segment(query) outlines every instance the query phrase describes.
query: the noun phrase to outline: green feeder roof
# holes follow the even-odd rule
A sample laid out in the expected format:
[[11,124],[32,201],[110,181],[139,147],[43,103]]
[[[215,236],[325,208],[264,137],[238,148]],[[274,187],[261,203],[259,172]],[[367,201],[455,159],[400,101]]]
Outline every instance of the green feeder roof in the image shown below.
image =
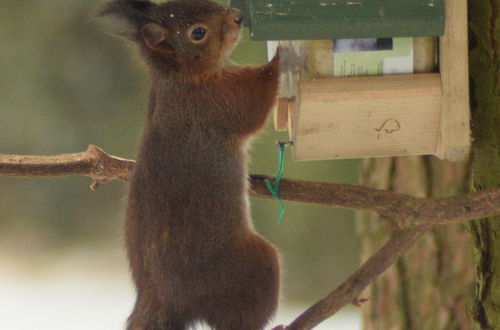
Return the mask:
[[444,19],[445,15],[443,0],[288,0],[231,0],[231,6],[240,9],[245,17],[245,24],[249,27],[251,38],[255,40],[303,40],[349,38],[413,37],[422,36],[439,36],[444,34]]

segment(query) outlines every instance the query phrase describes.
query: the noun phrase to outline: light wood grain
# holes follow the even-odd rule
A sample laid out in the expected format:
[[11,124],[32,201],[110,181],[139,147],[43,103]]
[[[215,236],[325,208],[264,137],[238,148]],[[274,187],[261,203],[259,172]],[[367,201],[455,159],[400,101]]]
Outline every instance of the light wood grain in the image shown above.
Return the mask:
[[[292,128],[297,125],[296,120],[296,113],[298,112],[297,107],[298,107],[298,103],[296,97],[292,100],[294,101],[289,103],[288,114],[288,122],[287,120],[288,128],[288,133],[289,137],[292,142],[294,141],[294,137],[293,135],[295,130]],[[292,145],[292,149],[293,151],[293,147]]]
[[446,15],[445,34],[440,40],[440,69],[443,88],[443,98],[440,133],[437,148],[437,154],[440,158],[453,161],[457,161],[464,160],[468,157],[470,148],[470,119],[468,73],[467,10],[467,0],[446,0]]
[[290,104],[291,101],[292,103],[294,98],[289,98],[279,97],[277,100],[273,113],[274,115],[274,126],[276,131],[286,131],[288,128],[288,115]]
[[297,110],[292,125],[292,137],[294,142],[293,155],[295,160],[333,159],[415,155],[431,154],[435,153],[438,136],[441,101],[441,83],[439,74],[416,74],[410,75],[367,77],[309,79],[300,81]]
[[[343,158],[359,158],[433,154],[445,160],[458,161],[468,158],[470,147],[470,121],[467,48],[466,0],[446,0],[446,35],[439,40],[439,74],[422,74],[382,77],[366,77],[335,79],[329,78],[333,69],[333,44],[332,40],[306,41],[278,41],[286,50],[279,96],[289,98],[296,96],[295,104],[281,105],[275,113],[276,126],[281,130],[288,126],[289,134],[294,142],[293,154],[296,160]],[[414,39],[414,73],[434,72],[436,68],[435,58],[436,46],[435,38],[418,37]]]
[[333,40],[305,40],[306,56],[306,66],[304,74],[305,77],[333,77],[334,70],[333,57],[333,49],[334,45]]
[[427,73],[436,71],[436,50],[437,42],[436,38],[430,37],[417,37],[413,39],[413,55],[414,61],[413,66],[413,73]]

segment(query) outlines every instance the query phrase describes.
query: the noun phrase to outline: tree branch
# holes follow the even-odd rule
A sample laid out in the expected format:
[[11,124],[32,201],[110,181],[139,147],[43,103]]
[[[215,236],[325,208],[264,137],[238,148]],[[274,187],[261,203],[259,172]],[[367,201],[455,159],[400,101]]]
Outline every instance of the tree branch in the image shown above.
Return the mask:
[[[341,285],[327,296],[311,307],[290,324],[286,329],[310,329],[332,315],[345,305],[356,300],[360,293],[404,253],[420,237],[434,225],[471,220],[500,214],[500,188],[493,189],[450,198],[431,199],[419,198],[398,193],[354,185],[325,183],[286,179],[282,179],[279,186],[281,198],[285,200],[325,205],[344,208],[375,211],[385,218],[393,221],[397,229],[390,240]],[[35,177],[46,177],[80,175],[91,177],[94,181],[90,188],[95,189],[99,184],[115,179],[129,181],[135,166],[135,161],[111,156],[91,144],[86,152],[51,156],[38,156],[0,155],[0,176]],[[250,175],[251,195],[264,198],[273,198],[264,183],[265,175]],[[275,329],[285,329],[281,326]]]
[[94,190],[102,183],[115,179],[129,181],[133,172],[135,165],[135,161],[116,157],[109,155],[99,148],[93,145],[89,145],[87,151],[78,153],[65,154],[54,156],[38,156],[12,155],[0,154],[0,176],[29,177],[46,177],[69,176],[88,176],[95,180],[91,187]]
[[430,229],[430,225],[422,225],[407,229],[395,232],[389,241],[380,249],[343,283],[326,297],[319,301],[304,312],[289,325],[284,329],[295,330],[302,330],[311,329],[326,319],[330,317],[343,307],[352,302],[360,295],[363,290],[384,272],[424,234]]
[[[281,199],[290,201],[310,203],[350,209],[374,211],[387,219],[395,221],[397,228],[402,229],[412,226],[430,224],[437,225],[464,221],[493,216],[500,213],[500,188],[493,189],[447,198],[419,198],[395,192],[376,189],[357,185],[326,183],[286,179],[281,179],[279,187]],[[272,198],[263,181],[263,176],[254,174],[251,178],[251,194],[257,197]]]
[[[442,224],[465,221],[500,214],[500,188],[450,198],[432,199],[418,198],[394,192],[381,190],[355,185],[327,183],[287,179],[280,179],[280,197],[284,200],[324,205],[343,208],[374,211],[386,218],[395,222],[397,228],[401,229],[416,225],[433,224]],[[91,144],[85,152],[52,156],[31,156],[9,155],[0,154],[0,176],[35,177],[46,177],[79,175],[88,176],[95,180],[91,187],[95,189],[100,184],[115,179],[126,181],[130,179],[135,165],[135,161],[111,156]],[[273,198],[264,183],[265,175],[250,175],[251,186],[250,193],[254,197]]]

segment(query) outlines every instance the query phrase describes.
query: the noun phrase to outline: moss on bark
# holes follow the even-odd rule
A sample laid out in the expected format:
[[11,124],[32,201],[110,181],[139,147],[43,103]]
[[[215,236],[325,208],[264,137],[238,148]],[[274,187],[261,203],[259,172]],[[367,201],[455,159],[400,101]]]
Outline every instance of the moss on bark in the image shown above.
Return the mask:
[[[469,0],[470,56],[471,95],[472,116],[474,125],[473,132],[474,139],[472,168],[473,186],[474,190],[480,190],[500,186],[500,79],[499,62],[500,20],[499,13],[500,5],[498,0]],[[475,256],[477,267],[477,291],[474,309],[475,326],[479,329],[500,329],[500,217],[478,220],[470,225],[475,244]]]

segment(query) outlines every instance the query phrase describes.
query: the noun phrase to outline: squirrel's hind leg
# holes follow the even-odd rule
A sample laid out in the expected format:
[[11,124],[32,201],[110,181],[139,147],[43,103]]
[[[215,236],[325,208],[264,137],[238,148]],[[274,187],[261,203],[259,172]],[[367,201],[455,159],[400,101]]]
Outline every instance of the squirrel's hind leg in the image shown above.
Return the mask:
[[270,291],[270,297],[266,299],[257,300],[252,303],[248,302],[247,303],[243,297],[235,297],[233,306],[223,305],[215,309],[208,315],[204,319],[211,329],[218,330],[263,330],[273,316],[276,305],[274,297],[272,297],[272,293]]
[[211,301],[206,301],[204,305],[205,309],[204,318],[210,326],[217,330],[263,330],[274,315],[277,308],[278,302],[280,275],[279,268],[279,256],[273,246],[257,235],[247,232],[240,236],[231,250],[232,254],[225,259],[225,263],[229,264],[227,278],[221,285],[226,285],[227,289],[221,288],[221,297],[212,297]]
[[128,319],[127,330],[184,330],[188,329],[188,322],[181,318],[169,314],[169,310],[160,304],[158,300],[153,295],[147,296],[143,294],[138,297],[135,304],[133,312]]

